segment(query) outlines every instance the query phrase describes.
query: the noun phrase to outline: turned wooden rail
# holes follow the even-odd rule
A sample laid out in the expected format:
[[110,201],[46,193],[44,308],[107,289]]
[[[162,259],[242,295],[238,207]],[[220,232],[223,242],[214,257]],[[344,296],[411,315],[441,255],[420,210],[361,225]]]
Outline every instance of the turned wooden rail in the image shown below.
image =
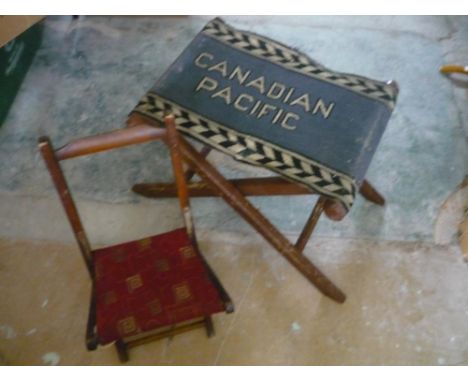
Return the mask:
[[[275,176],[271,177],[247,178],[232,179],[228,180],[245,196],[271,196],[308,195],[317,193],[301,184],[295,183],[281,177]],[[175,183],[147,183],[145,184],[137,184],[133,186],[132,190],[137,193],[146,197],[160,198],[161,197],[177,197],[177,189]],[[189,182],[187,185],[190,197],[208,197],[219,196],[216,190],[204,181]],[[381,205],[385,205],[385,200],[366,179],[364,180],[358,192],[366,199],[376,204]],[[190,169],[190,175],[192,175],[192,169]],[[200,155],[205,156],[201,151]]]
[[[277,177],[262,177],[258,178],[230,179],[230,181],[240,192],[246,196],[297,195],[302,194],[306,195],[315,193],[313,191],[299,184],[289,182],[283,178]],[[176,187],[176,183],[162,183],[160,184],[137,184],[133,187],[133,191],[147,197],[173,197],[177,196]],[[217,192],[213,189],[203,180],[198,182],[191,182],[187,185],[191,197],[207,197],[218,196]]]
[[125,146],[157,140],[164,140],[166,137],[166,132],[164,128],[143,125],[129,129],[124,129],[116,130],[106,133],[77,139],[68,143],[55,151],[55,155],[58,161],[63,160],[118,148]]

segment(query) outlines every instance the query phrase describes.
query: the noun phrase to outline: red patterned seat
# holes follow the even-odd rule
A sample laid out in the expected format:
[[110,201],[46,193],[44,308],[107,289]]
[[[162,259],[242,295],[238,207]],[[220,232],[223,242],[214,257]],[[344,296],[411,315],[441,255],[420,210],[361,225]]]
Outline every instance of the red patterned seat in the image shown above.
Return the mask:
[[[120,361],[125,362],[129,360],[128,349],[155,340],[179,334],[205,326],[207,337],[214,335],[214,327],[211,316],[219,312],[233,313],[234,306],[230,297],[217,277],[198,249],[194,224],[191,215],[186,179],[190,176],[190,170],[184,171],[174,116],[170,115],[165,118],[165,127],[156,127],[141,121],[127,128],[73,140],[55,151],[48,137],[40,137],[39,147],[72,228],[92,283],[90,306],[86,328],[86,348],[94,351],[98,346],[114,342]],[[180,229],[134,241],[92,250],[59,161],[161,139],[169,148],[184,226]]]
[[224,311],[224,306],[217,291],[210,280],[202,259],[191,244],[185,228],[162,234],[93,251],[93,258],[95,271],[97,335],[101,344],[106,344],[122,338],[134,336],[147,331]]

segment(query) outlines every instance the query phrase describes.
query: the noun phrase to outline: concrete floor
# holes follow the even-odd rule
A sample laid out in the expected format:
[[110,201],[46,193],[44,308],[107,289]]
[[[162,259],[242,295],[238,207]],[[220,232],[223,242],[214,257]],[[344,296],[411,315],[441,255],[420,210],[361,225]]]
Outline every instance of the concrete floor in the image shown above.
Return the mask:
[[[468,17],[226,17],[227,21],[240,28],[253,30],[296,46],[330,68],[384,80],[397,79],[401,89],[397,106],[367,175],[388,200],[384,209],[359,199],[344,221],[336,223],[323,219],[305,253],[349,295],[346,303],[340,306],[321,296],[225,204],[213,199],[192,201],[202,249],[235,301],[236,313],[215,316],[217,336],[208,340],[200,330],[133,349],[130,364],[221,364],[294,364],[327,365],[430,364],[439,365],[468,364],[468,271],[457,242],[457,222],[466,200],[452,195],[467,173],[468,82],[461,78],[448,79],[437,72],[443,63],[468,63]],[[43,44],[0,133],[0,364],[118,365],[112,346],[87,353],[83,340],[90,285],[72,235],[35,146],[38,135],[48,134],[58,146],[70,139],[119,127],[138,100],[210,17],[86,17],[74,22],[67,18],[46,18]],[[167,230],[179,225],[177,201],[140,199],[129,191],[135,182],[168,179],[169,164],[165,148],[156,143],[64,163],[92,244],[106,245]],[[315,197],[255,198],[254,202],[291,239],[298,235]],[[210,157],[229,176],[259,175],[265,173],[216,154]],[[458,204],[443,208],[453,198]]]

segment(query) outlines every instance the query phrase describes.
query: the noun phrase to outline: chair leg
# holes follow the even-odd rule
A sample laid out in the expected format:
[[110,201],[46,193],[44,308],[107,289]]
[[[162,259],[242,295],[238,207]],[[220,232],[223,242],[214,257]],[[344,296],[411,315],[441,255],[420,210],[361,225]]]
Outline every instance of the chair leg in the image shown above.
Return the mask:
[[117,351],[120,362],[124,363],[129,361],[129,356],[127,346],[122,340],[119,340],[115,342],[115,346]]
[[205,316],[204,319],[206,331],[207,337],[211,337],[215,335],[215,331],[213,322],[211,316]]
[[376,204],[381,206],[385,204],[385,200],[383,196],[366,180],[364,180],[361,186],[359,191],[362,196],[369,201]]

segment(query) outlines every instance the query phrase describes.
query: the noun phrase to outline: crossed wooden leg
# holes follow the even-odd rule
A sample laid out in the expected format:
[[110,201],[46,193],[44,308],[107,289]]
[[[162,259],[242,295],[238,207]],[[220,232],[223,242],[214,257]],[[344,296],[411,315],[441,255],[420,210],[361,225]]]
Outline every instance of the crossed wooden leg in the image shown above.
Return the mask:
[[[246,196],[313,194],[311,190],[282,178],[276,177],[247,179],[227,180],[205,158],[211,150],[207,147],[198,153],[183,137],[180,137],[180,149],[185,162],[190,167],[186,172],[186,179],[191,179],[195,173],[202,179],[198,182],[192,182],[188,184],[189,196],[220,196],[251,225],[300,272],[325,295],[335,301],[341,303],[345,301],[346,297],[342,291],[335,285],[313,264],[302,253],[305,246],[311,235],[322,212],[327,213],[327,207],[332,215],[337,204],[324,197],[320,196],[295,245],[289,242],[287,238],[247,200]],[[137,184],[132,188],[135,192],[148,197],[169,197],[176,196],[176,187],[172,184]],[[377,204],[383,204],[385,199],[365,180],[359,192],[367,199]],[[335,217],[342,218],[339,210]]]
[[[180,149],[185,162],[195,171],[211,190],[214,190],[216,196],[220,196],[250,224],[276,249],[313,284],[325,295],[337,302],[343,303],[346,297],[342,291],[336,286],[316,267],[302,254],[302,250],[290,243],[281,232],[276,229],[246,198],[239,189],[226,179],[206,160],[202,154],[198,152],[182,137],[180,137]],[[320,211],[316,211],[309,226],[313,226],[318,217]],[[134,186],[137,191],[139,186]]]

